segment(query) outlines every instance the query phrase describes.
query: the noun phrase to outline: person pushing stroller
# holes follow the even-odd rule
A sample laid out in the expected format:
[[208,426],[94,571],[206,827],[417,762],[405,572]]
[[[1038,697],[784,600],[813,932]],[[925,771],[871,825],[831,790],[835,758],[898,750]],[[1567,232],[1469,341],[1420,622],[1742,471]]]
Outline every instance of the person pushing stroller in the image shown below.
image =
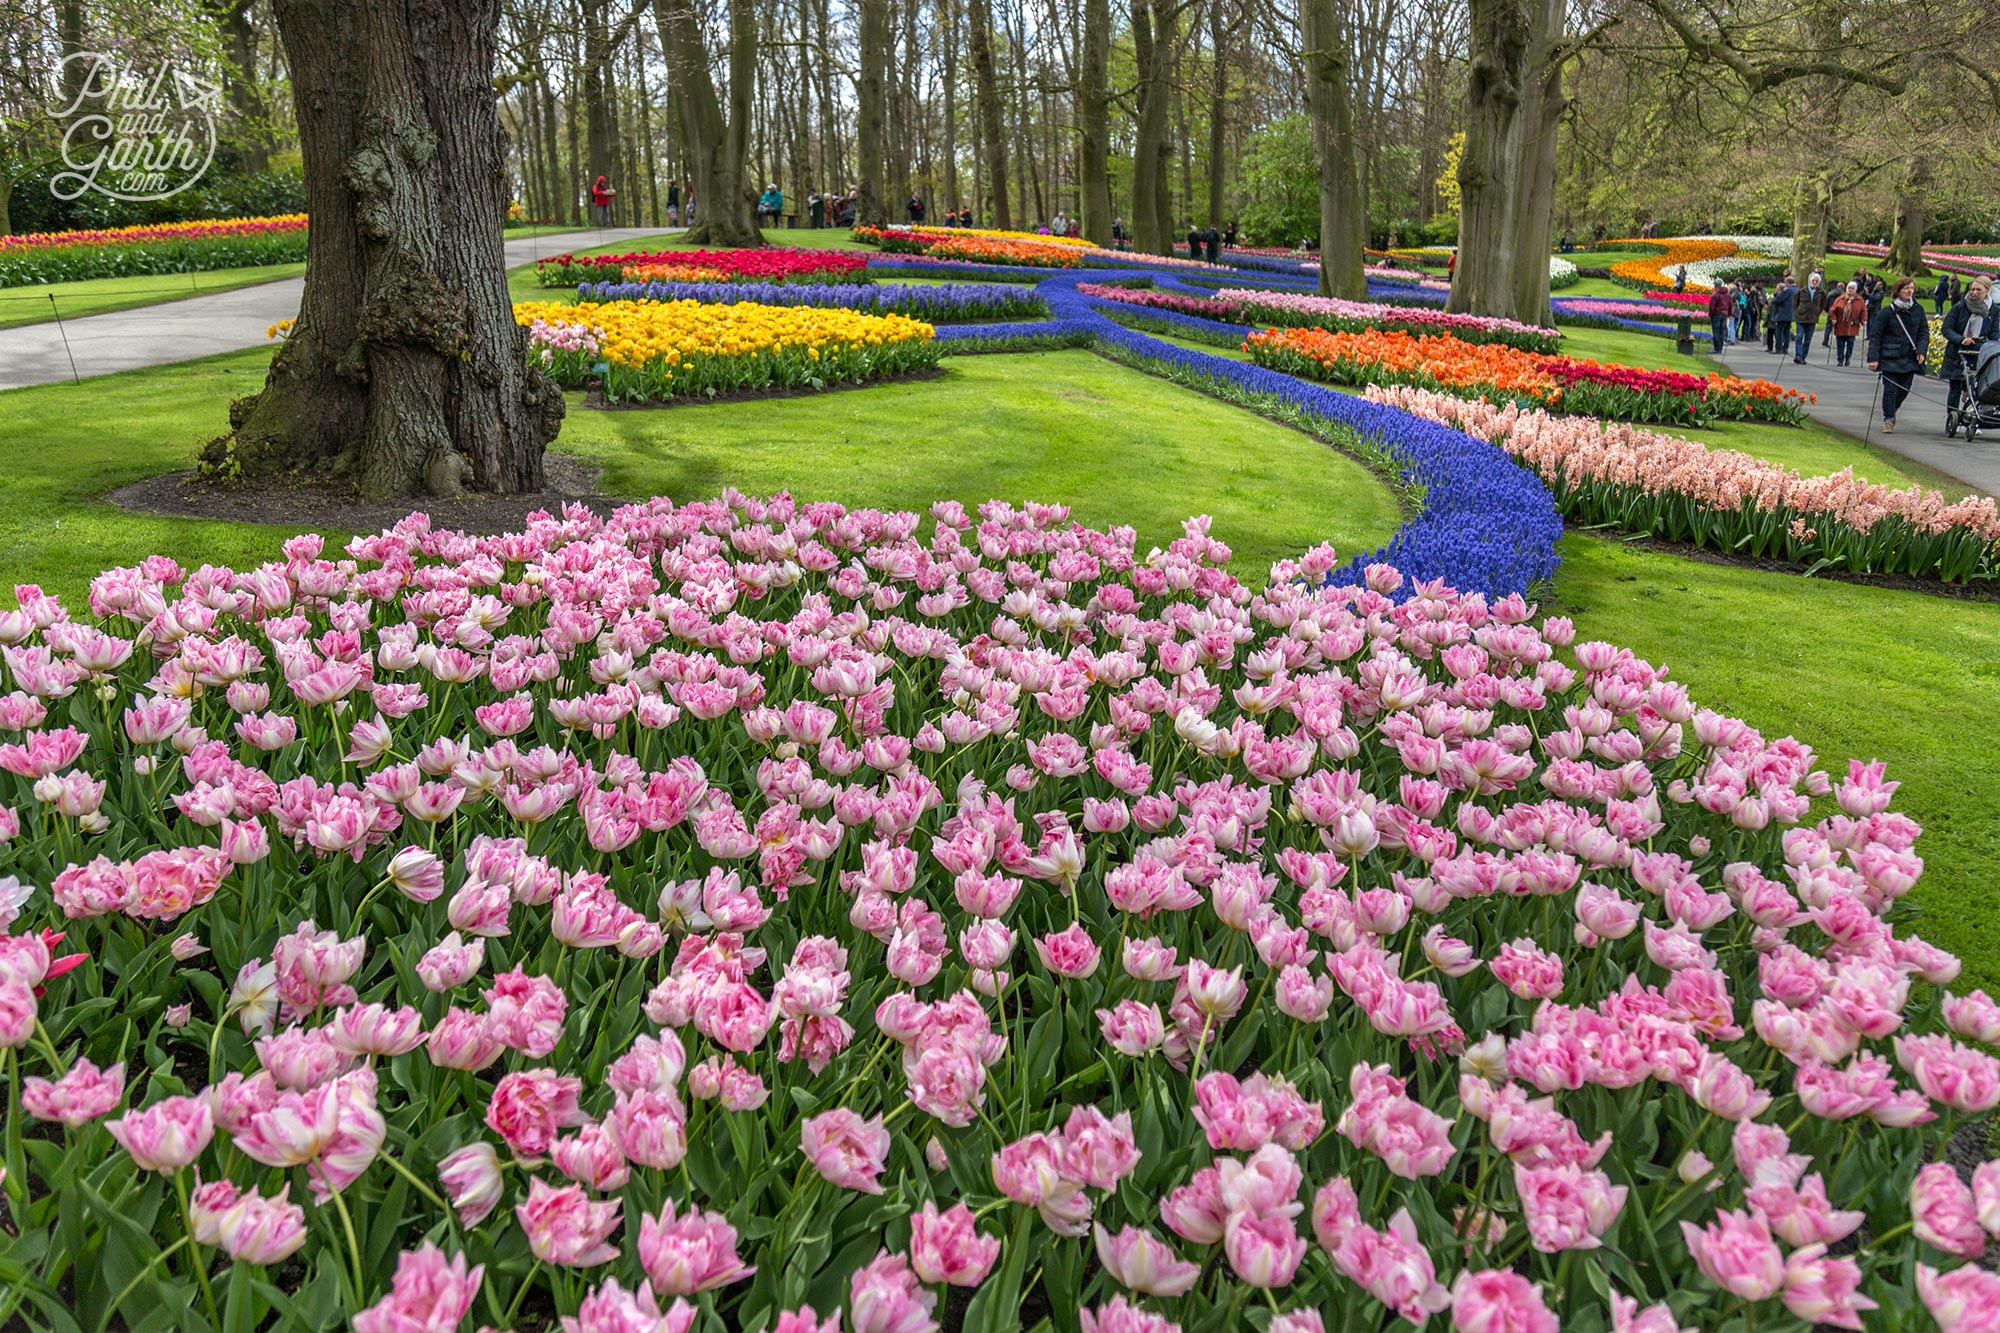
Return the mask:
[[2000,428],[2000,309],[1993,300],[1993,279],[1983,275],[1971,279],[1962,297],[1945,315],[1940,333],[1945,348],[1940,372],[1947,382],[1947,437],[1955,436],[1963,428],[1969,442],[1983,429]]

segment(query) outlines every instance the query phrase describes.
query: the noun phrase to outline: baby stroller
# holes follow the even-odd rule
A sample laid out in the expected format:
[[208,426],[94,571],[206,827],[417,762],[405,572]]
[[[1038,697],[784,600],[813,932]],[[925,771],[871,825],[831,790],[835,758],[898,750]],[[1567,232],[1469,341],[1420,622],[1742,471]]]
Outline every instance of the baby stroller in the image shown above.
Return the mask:
[[1948,410],[1946,425],[1947,438],[1953,438],[1962,428],[1969,443],[1982,431],[2000,429],[2000,340],[1986,342],[1963,360],[1964,387],[1956,407]]

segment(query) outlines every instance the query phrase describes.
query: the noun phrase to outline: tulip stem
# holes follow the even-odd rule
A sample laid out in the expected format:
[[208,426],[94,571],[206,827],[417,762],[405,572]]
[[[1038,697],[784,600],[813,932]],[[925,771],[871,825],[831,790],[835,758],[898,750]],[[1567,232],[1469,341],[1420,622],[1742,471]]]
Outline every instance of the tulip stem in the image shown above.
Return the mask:
[[68,1071],[67,1067],[58,1052],[41,1020],[38,1016],[35,1023],[35,1034],[40,1044],[47,1055],[58,1077],[66,1075]]
[[332,1190],[331,1196],[340,1219],[352,1260],[354,1303],[355,1310],[362,1308],[364,1301],[364,1285],[365,1281],[362,1259],[350,1213],[339,1190]]
[[501,1322],[503,1327],[512,1327],[515,1317],[527,1292],[532,1286],[543,1265],[541,1260],[537,1259],[534,1265],[516,1292]]
[[[220,1319],[213,1293],[208,1280],[207,1262],[197,1251],[190,1251],[190,1264],[202,1292],[211,1327],[220,1327]],[[175,1186],[187,1235],[191,1237],[193,1232],[190,1198],[187,1190],[185,1168],[174,1172]]]
[[159,1251],[132,1277],[107,1306],[98,1326],[98,1333],[103,1333],[122,1304],[157,1265],[191,1242],[192,1236],[185,1233],[181,1238]]
[[456,1215],[440,1196],[392,1154],[385,1150],[378,1150],[380,1158],[448,1216],[455,1219]]

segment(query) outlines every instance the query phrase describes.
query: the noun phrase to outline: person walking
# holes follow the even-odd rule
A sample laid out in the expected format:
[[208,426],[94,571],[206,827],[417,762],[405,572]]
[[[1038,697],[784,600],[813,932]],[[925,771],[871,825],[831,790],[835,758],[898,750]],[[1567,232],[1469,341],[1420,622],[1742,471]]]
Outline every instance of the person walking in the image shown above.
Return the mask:
[[1791,328],[1799,290],[1788,276],[1783,278],[1772,296],[1767,319],[1766,350],[1770,353],[1781,353],[1790,347]]
[[1794,300],[1794,315],[1795,339],[1793,360],[1795,364],[1804,365],[1811,347],[1816,327],[1830,303],[1822,274],[1816,271],[1809,278],[1807,287],[1798,293]]
[[1760,318],[1765,307],[1765,300],[1761,283],[1753,281],[1748,284],[1744,302],[1744,321],[1740,329],[1741,341],[1752,343],[1757,341]]
[[2000,339],[2000,309],[1992,299],[1993,279],[1980,274],[1966,284],[1963,296],[1944,317],[1941,334],[1944,344],[1941,374],[1947,381],[1947,409],[1955,409],[1969,387],[1968,382],[1981,343]]
[[1893,434],[1898,410],[1910,394],[1913,380],[1925,365],[1930,327],[1916,300],[1916,280],[1903,277],[1890,290],[1890,301],[1878,311],[1869,325],[1868,368],[1880,373],[1883,432]]
[[1964,280],[1958,275],[1954,274],[1951,279],[1948,305],[1954,304],[1962,298],[1964,291]]
[[1711,290],[1707,306],[1707,312],[1711,328],[1712,353],[1719,355],[1728,341],[1728,327],[1734,304],[1734,297],[1727,285],[1718,282]]
[[1936,315],[1944,316],[1952,301],[1950,275],[1941,272],[1932,295]]
[[1123,249],[1128,238],[1125,225],[1121,216],[1115,218],[1111,229],[1111,233],[1114,249]]
[[1189,258],[1196,261],[1201,261],[1203,257],[1203,239],[1201,231],[1190,221],[1186,235],[1186,240],[1189,252]]
[[601,174],[596,177],[590,191],[594,225],[601,227],[609,226],[611,221],[611,203],[616,194],[615,189],[611,188],[605,175]]
[[920,226],[925,220],[926,208],[925,203],[917,192],[913,191],[906,205],[906,212],[909,223],[913,226]]
[[1220,254],[1222,235],[1212,222],[1206,229],[1203,236],[1206,261],[1212,265],[1219,265],[1221,261]]
[[1687,268],[1683,265],[1677,269],[1675,276],[1672,290],[1677,294],[1684,293],[1687,287],[1688,279]]
[[1843,292],[1833,301],[1828,311],[1828,324],[1835,342],[1836,365],[1846,367],[1851,364],[1856,338],[1868,325],[1867,301],[1860,295],[1859,282],[1849,282]]
[[668,184],[666,206],[667,218],[669,225],[677,225],[680,217],[682,196],[678,180],[670,180]]
[[1232,221],[1226,225],[1223,235],[1223,244],[1225,248],[1234,249],[1238,243],[1238,228],[1236,222]]

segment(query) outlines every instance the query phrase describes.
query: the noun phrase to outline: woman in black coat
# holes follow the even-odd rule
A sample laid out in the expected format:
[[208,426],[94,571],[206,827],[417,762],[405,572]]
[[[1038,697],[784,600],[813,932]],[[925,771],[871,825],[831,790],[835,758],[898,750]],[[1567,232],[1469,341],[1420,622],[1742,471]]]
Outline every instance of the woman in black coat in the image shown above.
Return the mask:
[[1964,297],[1945,315],[1940,334],[1944,347],[1941,374],[1948,382],[1947,409],[1956,407],[1966,386],[1965,381],[1972,371],[1980,344],[2000,338],[2000,309],[1992,299],[1992,280],[1982,275],[1974,278],[1966,285]]
[[1890,289],[1890,301],[1882,306],[1869,323],[1868,368],[1881,372],[1883,431],[1893,434],[1898,409],[1910,394],[1913,378],[1924,368],[1929,336],[1928,318],[1916,302],[1916,280],[1904,277]]

